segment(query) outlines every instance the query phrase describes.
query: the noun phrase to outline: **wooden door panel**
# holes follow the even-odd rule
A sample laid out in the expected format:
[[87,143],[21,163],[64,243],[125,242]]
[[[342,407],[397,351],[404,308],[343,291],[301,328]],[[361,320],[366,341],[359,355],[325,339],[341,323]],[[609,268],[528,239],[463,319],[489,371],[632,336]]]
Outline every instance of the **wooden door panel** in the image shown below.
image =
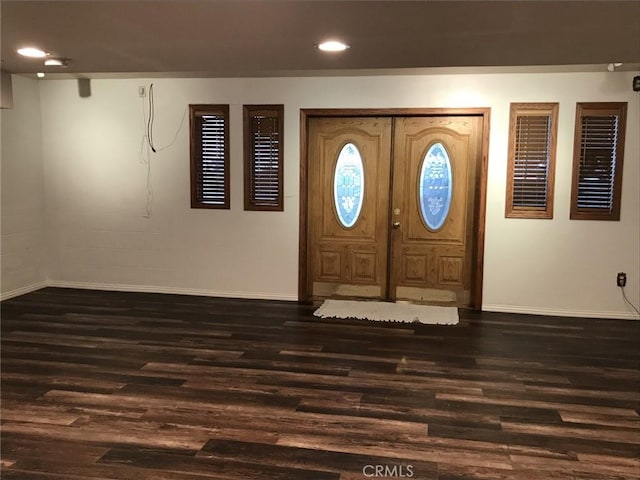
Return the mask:
[[[392,221],[400,224],[392,233],[392,254],[390,294],[392,299],[421,300],[427,302],[449,302],[464,305],[469,303],[473,276],[476,180],[480,144],[481,119],[474,117],[414,117],[395,119]],[[438,228],[430,228],[421,214],[419,187],[419,179],[425,154],[434,144],[442,144],[450,162],[451,181],[448,186],[451,190],[451,203],[443,224]]]
[[[308,247],[308,289],[314,298],[334,296],[355,296],[383,298],[387,286],[388,250],[388,216],[391,151],[391,118],[314,118],[309,120],[309,191],[308,214],[309,224]],[[364,184],[360,214],[353,227],[347,228],[341,224],[335,204],[333,184],[338,157],[343,147],[350,143],[356,146],[362,160]]]
[[[358,118],[309,118],[308,151],[309,155],[308,182],[307,290],[313,298],[346,297],[400,299],[467,306],[471,299],[475,260],[477,181],[480,164],[482,117],[434,116],[430,117]],[[334,196],[333,183],[339,155],[344,146],[350,143],[356,146],[362,160],[364,184],[363,202],[359,217],[351,227],[345,227],[340,222]],[[445,187],[451,191],[451,200],[447,215],[442,214],[441,223],[434,227],[427,218],[439,205],[430,203],[425,217],[420,213],[419,180],[425,154],[435,144],[441,144],[449,159],[451,182]]]
[[416,247],[402,247],[400,254],[395,256],[400,259],[400,284],[412,286],[435,288],[442,284],[463,286],[464,258],[459,246],[431,246],[421,245]]

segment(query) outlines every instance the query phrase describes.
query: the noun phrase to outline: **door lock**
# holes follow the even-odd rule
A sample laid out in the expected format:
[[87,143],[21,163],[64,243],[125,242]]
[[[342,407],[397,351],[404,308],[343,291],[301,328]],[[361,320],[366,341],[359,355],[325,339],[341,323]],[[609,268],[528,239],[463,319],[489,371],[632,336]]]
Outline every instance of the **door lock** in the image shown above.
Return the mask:
[[394,229],[398,229],[400,226],[400,222],[398,221],[395,222],[394,221],[392,225]]

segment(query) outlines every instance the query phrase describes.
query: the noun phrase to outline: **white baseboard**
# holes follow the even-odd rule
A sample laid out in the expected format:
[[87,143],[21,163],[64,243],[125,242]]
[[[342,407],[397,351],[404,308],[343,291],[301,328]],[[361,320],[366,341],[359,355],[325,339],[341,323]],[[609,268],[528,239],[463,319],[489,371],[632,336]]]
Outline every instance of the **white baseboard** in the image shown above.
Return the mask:
[[53,287],[98,290],[130,292],[153,293],[171,294],[201,296],[232,298],[273,300],[298,301],[297,295],[277,294],[261,292],[231,291],[225,291],[198,289],[159,286],[137,285],[113,284],[92,283],[78,282],[60,281],[50,280],[47,285]]
[[22,287],[6,292],[0,293],[0,301],[2,301],[35,291],[49,286],[48,282],[44,281]]
[[539,307],[483,304],[482,309],[484,311],[506,313],[511,313],[528,314],[550,316],[575,317],[588,318],[615,319],[640,320],[640,315],[631,312],[611,311],[594,311],[580,310],[558,309]]

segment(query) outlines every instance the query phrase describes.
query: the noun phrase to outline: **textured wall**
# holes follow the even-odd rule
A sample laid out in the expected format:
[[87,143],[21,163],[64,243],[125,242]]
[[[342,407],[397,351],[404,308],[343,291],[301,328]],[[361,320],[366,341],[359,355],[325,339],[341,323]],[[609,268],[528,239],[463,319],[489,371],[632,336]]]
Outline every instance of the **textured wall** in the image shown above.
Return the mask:
[[[91,98],[79,98],[75,80],[40,81],[47,212],[51,253],[49,257],[50,279],[60,285],[291,299],[297,298],[299,195],[299,109],[304,108],[436,107],[491,107],[491,116],[486,235],[484,305],[486,309],[569,315],[630,316],[615,285],[616,271],[628,272],[628,296],[637,304],[639,299],[640,173],[638,164],[639,96],[630,90],[633,73],[535,73],[248,79],[153,79],[156,109],[154,136],[158,154],[148,154],[143,146],[145,101],[138,97],[138,85],[148,85],[152,80],[93,80]],[[580,101],[629,101],[621,222],[569,221],[569,209],[575,106]],[[504,219],[509,102],[560,102],[554,216],[552,220]],[[279,103],[285,104],[285,212],[244,212],[242,201],[242,104]],[[189,208],[188,118],[184,118],[188,103],[228,103],[231,107],[231,211],[193,210]],[[147,218],[147,157],[151,162],[151,215]]]
[[43,164],[41,144],[41,117],[38,82],[24,77],[13,77],[13,108],[0,110],[1,125],[1,290],[3,298],[41,287],[46,278],[46,248],[44,210]]

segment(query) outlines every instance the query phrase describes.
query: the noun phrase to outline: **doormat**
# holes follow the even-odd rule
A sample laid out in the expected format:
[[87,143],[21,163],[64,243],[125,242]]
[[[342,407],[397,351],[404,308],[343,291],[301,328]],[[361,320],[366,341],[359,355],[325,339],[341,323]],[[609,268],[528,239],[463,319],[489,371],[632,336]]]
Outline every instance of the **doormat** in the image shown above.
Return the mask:
[[417,322],[425,324],[450,325],[455,325],[459,323],[458,309],[454,307],[433,306],[385,302],[337,300],[326,300],[313,314],[319,318],[364,319],[374,321],[385,321],[410,323]]

